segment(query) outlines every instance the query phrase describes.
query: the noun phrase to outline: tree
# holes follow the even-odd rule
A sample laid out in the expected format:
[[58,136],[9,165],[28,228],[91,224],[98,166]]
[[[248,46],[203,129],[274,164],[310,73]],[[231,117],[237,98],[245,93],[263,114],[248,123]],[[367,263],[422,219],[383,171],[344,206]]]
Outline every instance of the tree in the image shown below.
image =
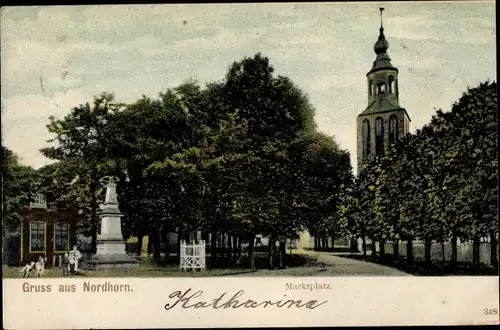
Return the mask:
[[32,200],[32,194],[36,192],[35,189],[38,177],[36,172],[33,168],[21,164],[17,155],[12,151],[2,145],[2,219],[3,235],[10,230],[14,230],[20,226],[22,219],[21,212],[23,207],[27,205]]
[[60,162],[60,168],[64,168],[65,173],[71,175],[64,178],[73,182],[73,197],[77,197],[78,201],[86,207],[84,213],[87,217],[88,221],[85,225],[86,232],[92,236],[92,249],[95,253],[98,225],[97,213],[99,202],[99,195],[102,189],[99,183],[100,178],[108,174],[115,174],[116,164],[109,152],[107,141],[111,138],[106,131],[106,127],[114,115],[121,109],[122,105],[114,102],[113,94],[102,93],[99,97],[95,97],[92,105],[87,102],[76,107],[63,119],[57,119],[52,116],[47,127],[50,133],[55,134],[54,138],[48,142],[55,142],[55,146],[44,148],[41,151],[44,156]]
[[497,115],[497,89],[496,83],[485,82],[474,88],[468,89],[457,102],[453,104],[451,111],[447,113],[439,124],[447,128],[448,139],[454,142],[447,148],[448,154],[454,155],[451,160],[453,172],[449,175],[452,183],[449,195],[454,195],[460,198],[449,198],[455,202],[452,208],[448,207],[448,212],[459,213],[461,222],[452,221],[450,225],[474,239],[474,262],[479,263],[479,237],[489,235],[491,240],[491,264],[497,265],[496,253],[498,226],[498,207],[497,202],[498,194],[497,177],[498,169]]
[[186,95],[177,93],[171,89],[159,95],[159,99],[152,99],[145,96],[136,102],[127,106],[113,121],[110,126],[110,130],[114,138],[109,142],[111,153],[120,163],[127,178],[127,182],[122,185],[124,210],[126,217],[124,224],[130,228],[131,232],[138,235],[139,244],[142,244],[142,238],[147,234],[156,259],[160,257],[160,238],[162,234],[160,228],[164,228],[163,235],[167,238],[169,233],[182,227],[175,220],[173,211],[177,209],[177,202],[181,188],[181,182],[165,172],[166,178],[160,179],[158,174],[153,175],[147,169],[155,164],[155,168],[159,168],[158,162],[165,162],[169,166],[175,163],[172,157],[182,158],[181,154],[195,144],[196,136],[201,134],[196,126],[191,124],[187,105],[195,95],[198,89],[194,83],[186,83],[179,87]]

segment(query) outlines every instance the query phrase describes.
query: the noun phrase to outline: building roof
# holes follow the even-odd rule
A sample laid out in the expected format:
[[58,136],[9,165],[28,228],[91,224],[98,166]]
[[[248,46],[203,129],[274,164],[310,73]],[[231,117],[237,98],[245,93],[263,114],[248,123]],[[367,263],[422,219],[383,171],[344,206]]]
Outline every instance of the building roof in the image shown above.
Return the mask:
[[372,115],[370,114],[383,113],[392,112],[394,111],[403,110],[409,118],[408,114],[405,109],[401,107],[395,99],[385,98],[379,98],[371,103],[359,116]]

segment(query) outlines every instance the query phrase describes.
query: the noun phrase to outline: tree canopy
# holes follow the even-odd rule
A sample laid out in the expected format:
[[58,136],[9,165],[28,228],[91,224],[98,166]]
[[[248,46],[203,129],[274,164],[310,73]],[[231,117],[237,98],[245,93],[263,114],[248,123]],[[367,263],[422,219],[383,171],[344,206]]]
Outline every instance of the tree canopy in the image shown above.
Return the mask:
[[[156,258],[160,257],[161,242],[168,240],[168,233],[177,232],[180,239],[193,239],[198,231],[202,231],[203,238],[211,240],[213,262],[219,253],[224,256],[226,246],[231,251],[244,242],[249,243],[249,268],[254,268],[253,243],[256,235],[268,236],[272,246],[278,242],[282,266],[285,242],[307,229],[318,239],[342,237],[370,239],[381,242],[407,240],[411,253],[411,240],[442,241],[498,235],[497,174],[497,104],[496,83],[486,82],[466,91],[447,113],[439,109],[429,123],[414,133],[403,137],[382,155],[369,160],[357,176],[353,176],[349,153],[338,146],[333,137],[318,132],[314,123],[314,110],[307,97],[289,78],[275,74],[268,58],[257,54],[232,63],[223,80],[201,86],[194,79],[162,92],[156,97],[145,96],[129,104],[116,103],[113,94],[103,93],[90,102],[76,106],[62,120],[51,117],[47,129],[53,134],[52,145],[41,150],[44,155],[55,162],[36,171],[21,164],[11,151],[2,147],[4,193],[1,207],[9,216],[3,222],[12,225],[19,224],[19,211],[34,189],[44,192],[50,204],[71,214],[84,215],[79,230],[93,236],[94,250],[98,231],[97,210],[103,196],[99,178],[106,175],[117,175],[120,179],[118,190],[121,210],[124,214],[123,231],[126,236],[149,237],[150,247]],[[163,249],[168,257],[168,243]]]
[[358,178],[357,185],[360,191],[359,204],[362,211],[357,215],[358,226],[365,235],[375,240],[391,240],[420,238],[426,241],[426,258],[430,260],[429,246],[431,241],[455,241],[453,254],[456,262],[456,237],[475,240],[477,251],[473,259],[478,262],[478,238],[489,236],[492,241],[492,263],[496,263],[496,238],[498,234],[498,199],[497,116],[497,83],[486,82],[467,90],[448,112],[438,110],[429,124],[400,140],[389,152],[369,162]]
[[258,54],[231,64],[224,80],[203,86],[192,80],[161,93],[155,98],[145,96],[131,104],[117,104],[111,94],[104,93],[91,104],[87,103],[76,107],[63,119],[52,118],[48,128],[54,135],[55,146],[43,149],[43,154],[59,163],[45,170],[58,182],[47,182],[47,190],[58,189],[62,192],[57,198],[59,207],[63,207],[68,198],[78,201],[78,208],[88,215],[88,230],[93,233],[97,230],[96,211],[101,192],[97,179],[111,172],[121,178],[119,189],[121,209],[125,215],[123,225],[125,235],[149,236],[153,252],[159,257],[161,237],[173,231],[188,239],[197,229],[211,234],[213,243],[223,245],[235,238],[252,243],[256,234],[264,234],[283,245],[288,238],[295,238],[300,231],[321,224],[322,231],[327,232],[335,228],[336,212],[343,185],[348,186],[352,180],[349,154],[338,147],[333,138],[317,132],[314,123],[314,110],[305,94],[287,77],[275,75],[268,58]]

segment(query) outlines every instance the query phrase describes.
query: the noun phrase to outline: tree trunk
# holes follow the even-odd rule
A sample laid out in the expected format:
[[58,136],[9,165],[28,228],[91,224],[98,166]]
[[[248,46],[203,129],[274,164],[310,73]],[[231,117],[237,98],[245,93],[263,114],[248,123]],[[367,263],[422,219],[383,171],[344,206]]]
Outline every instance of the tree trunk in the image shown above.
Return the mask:
[[284,260],[286,253],[286,246],[285,242],[281,241],[279,241],[279,268],[283,269],[284,267],[285,269]]
[[446,262],[445,249],[445,244],[444,239],[441,243],[441,245],[442,259],[443,263]]
[[153,253],[153,243],[152,232],[150,231],[148,231],[148,239],[147,250],[147,254],[150,255]]
[[255,270],[256,269],[255,265],[254,248],[255,238],[255,234],[250,234],[252,235],[249,235],[248,257],[249,257],[249,267],[251,270]]
[[496,238],[496,234],[494,231],[490,231],[490,262],[493,267],[498,267],[497,251],[498,243]]
[[217,250],[219,255],[222,260],[224,259],[224,253],[222,239],[223,234],[219,233],[217,237]]
[[225,253],[225,257],[226,259],[230,259],[231,258],[230,241],[230,235],[226,233],[225,235],[224,233],[224,239]]
[[473,261],[474,265],[479,265],[480,261],[480,240],[478,236],[476,234],[473,239]]
[[373,259],[377,259],[376,244],[376,240],[374,239],[372,239],[371,242],[372,257]]
[[270,238],[269,237],[268,246],[268,265],[270,270],[274,269],[274,240]]
[[379,242],[380,258],[381,259],[385,259],[385,242],[386,241],[382,240],[380,241]]
[[228,243],[228,247],[227,258],[230,260],[232,260],[233,254],[233,248],[232,239],[231,235],[228,235],[227,238]]
[[179,229],[177,232],[177,241],[176,252],[178,256],[180,256],[180,252],[181,248],[180,250],[181,241],[183,240],[182,233]]
[[408,239],[407,242],[407,255],[406,253],[407,263],[409,264],[413,264],[414,259],[413,254],[413,241],[412,239]]
[[148,234],[148,242],[150,246],[150,256],[154,257],[155,251],[155,242],[156,238],[155,231],[154,229],[150,229],[149,233]]
[[431,253],[432,240],[428,239],[425,239],[425,249],[424,247],[425,253],[425,263],[430,264],[432,260]]
[[211,253],[210,260],[211,265],[213,266],[216,264],[216,260],[217,256],[216,257],[217,251],[217,231],[213,230],[211,234],[210,253]]
[[140,256],[142,255],[142,248],[144,235],[141,233],[139,233],[138,236],[138,248],[136,252],[137,255]]
[[452,255],[451,258],[451,268],[453,269],[456,267],[457,263],[458,252],[457,245],[457,237],[454,233],[451,240]]
[[319,249],[318,238],[317,231],[315,232],[314,241],[314,250],[318,250]]
[[221,235],[221,255],[222,259],[226,259],[227,248],[226,241],[227,235],[223,232]]
[[237,240],[238,240],[236,236],[234,236],[232,237],[233,243],[233,257],[236,258],[237,258],[238,254],[238,249]]
[[155,229],[154,232],[155,238],[153,247],[154,249],[154,259],[159,260],[161,255],[161,243],[160,239],[161,239],[160,231],[157,229]]
[[399,240],[395,240],[393,243],[393,259],[395,260],[399,259]]
[[223,260],[226,259],[226,250],[227,250],[225,238],[226,238],[226,235],[223,231],[220,236],[220,255]]
[[241,239],[242,238],[238,237],[238,249],[237,253],[238,257],[241,257],[242,250],[242,246]]
[[366,237],[363,236],[362,241],[363,256],[366,257],[367,255],[367,246]]
[[358,248],[358,246],[357,239],[355,238],[351,238],[350,241],[350,252],[352,253],[356,253],[360,252]]
[[165,264],[167,264],[170,256],[169,245],[169,230],[165,230],[164,235],[163,233],[164,239],[164,255],[165,253],[164,260]]

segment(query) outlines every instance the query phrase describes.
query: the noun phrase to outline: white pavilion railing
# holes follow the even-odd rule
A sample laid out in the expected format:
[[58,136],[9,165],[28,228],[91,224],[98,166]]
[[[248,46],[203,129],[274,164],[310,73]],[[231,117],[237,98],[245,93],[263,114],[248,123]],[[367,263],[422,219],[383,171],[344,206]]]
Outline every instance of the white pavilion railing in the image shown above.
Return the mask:
[[194,242],[193,244],[187,244],[185,240],[180,241],[180,269],[184,271],[190,269],[196,272],[196,269],[205,270],[206,268],[206,253],[205,249],[206,245],[204,240],[198,241],[198,243]]

